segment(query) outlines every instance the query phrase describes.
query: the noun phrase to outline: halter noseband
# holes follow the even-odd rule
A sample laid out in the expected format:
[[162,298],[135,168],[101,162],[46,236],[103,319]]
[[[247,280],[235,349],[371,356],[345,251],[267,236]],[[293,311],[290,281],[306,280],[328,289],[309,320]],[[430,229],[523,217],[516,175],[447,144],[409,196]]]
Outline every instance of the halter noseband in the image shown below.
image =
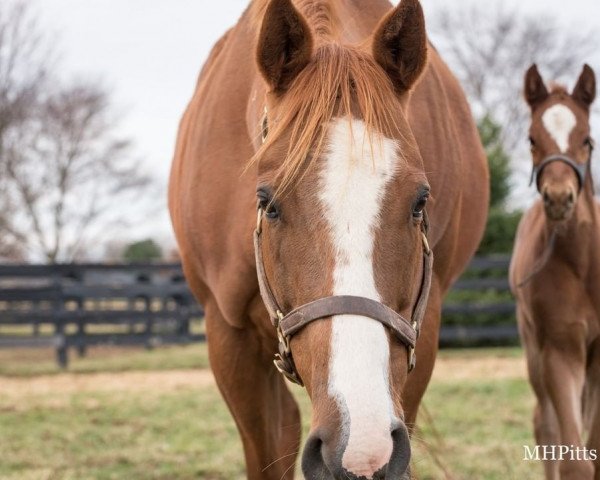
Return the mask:
[[551,163],[558,161],[566,164],[571,167],[577,176],[579,184],[579,193],[583,188],[588,170],[591,164],[592,149],[590,146],[590,155],[587,161],[582,164],[578,163],[570,157],[563,154],[551,155],[543,159],[538,165],[534,165],[532,169],[529,186],[531,186],[535,179],[537,191],[540,191],[539,178],[543,170]]
[[[256,229],[254,235],[254,245],[257,273],[260,293],[277,333],[279,344],[279,353],[275,355],[274,364],[281,373],[292,382],[303,385],[294,363],[290,346],[290,338],[307,325],[316,320],[336,315],[357,315],[367,317],[377,321],[389,328],[408,349],[409,361],[409,372],[414,368],[416,361],[414,350],[427,304],[431,282],[433,259],[433,254],[428,244],[425,227],[422,227],[423,255],[423,275],[419,296],[413,310],[410,322],[397,312],[380,302],[365,297],[342,295],[325,297],[300,306],[284,315],[269,285],[264,266],[262,254],[262,223],[263,211],[259,206]],[[422,225],[426,225],[425,217]]]

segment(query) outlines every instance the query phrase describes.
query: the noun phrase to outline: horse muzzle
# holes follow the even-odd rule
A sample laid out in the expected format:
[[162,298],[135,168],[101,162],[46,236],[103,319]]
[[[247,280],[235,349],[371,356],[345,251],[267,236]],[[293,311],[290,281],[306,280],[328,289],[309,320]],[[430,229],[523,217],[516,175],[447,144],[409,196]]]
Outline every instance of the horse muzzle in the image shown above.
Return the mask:
[[548,185],[543,187],[542,192],[543,203],[545,212],[548,219],[557,222],[568,220],[573,215],[577,194],[571,185],[562,185]]
[[390,433],[393,447],[390,458],[381,459],[381,452],[375,450],[371,452],[362,452],[360,465],[344,456],[344,448],[331,441],[332,436],[321,430],[317,429],[308,437],[302,458],[302,469],[304,476],[307,480],[394,480],[410,479],[409,465],[411,456],[410,440],[406,426],[399,422]]

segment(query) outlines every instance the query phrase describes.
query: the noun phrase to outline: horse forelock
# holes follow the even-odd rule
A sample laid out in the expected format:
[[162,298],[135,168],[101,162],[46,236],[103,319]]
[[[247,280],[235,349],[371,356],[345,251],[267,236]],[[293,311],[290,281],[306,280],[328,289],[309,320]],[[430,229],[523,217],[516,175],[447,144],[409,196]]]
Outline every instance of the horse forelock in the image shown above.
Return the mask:
[[567,95],[569,94],[566,86],[560,83],[555,82],[553,82],[549,84],[550,95],[556,94],[554,95]]
[[333,119],[341,117],[358,118],[364,122],[369,144],[380,134],[390,138],[397,138],[403,134],[398,122],[401,105],[391,82],[372,56],[359,47],[343,45],[331,41],[317,48],[310,63],[294,81],[289,90],[278,99],[277,116],[268,127],[268,135],[265,142],[256,152],[251,162],[260,162],[272,146],[283,138],[288,140],[287,152],[277,172],[279,184],[277,193],[282,194],[305,174],[326,147],[327,128]]

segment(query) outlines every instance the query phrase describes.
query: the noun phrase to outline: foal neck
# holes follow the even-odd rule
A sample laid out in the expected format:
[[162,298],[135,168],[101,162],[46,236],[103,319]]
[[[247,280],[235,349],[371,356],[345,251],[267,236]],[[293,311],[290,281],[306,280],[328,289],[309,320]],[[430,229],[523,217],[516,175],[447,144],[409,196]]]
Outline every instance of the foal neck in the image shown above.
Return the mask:
[[574,267],[580,276],[586,276],[592,263],[596,263],[594,259],[598,256],[597,247],[600,237],[600,220],[594,194],[593,180],[588,171],[583,188],[579,196],[572,218],[565,224],[558,227],[553,226],[546,219],[546,233],[547,239],[552,234],[552,230],[556,230],[556,238],[553,256],[557,256]]

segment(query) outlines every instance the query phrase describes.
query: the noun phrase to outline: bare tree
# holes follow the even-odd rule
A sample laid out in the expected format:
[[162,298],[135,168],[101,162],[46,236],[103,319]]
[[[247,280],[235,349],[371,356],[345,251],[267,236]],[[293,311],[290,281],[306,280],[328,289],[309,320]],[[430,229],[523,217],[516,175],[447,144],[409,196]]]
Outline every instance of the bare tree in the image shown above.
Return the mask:
[[18,213],[13,214],[8,225],[11,234],[25,242],[30,251],[41,253],[48,262],[71,260],[79,257],[93,235],[97,241],[105,238],[95,227],[101,226],[102,233],[115,226],[122,226],[122,214],[151,180],[140,172],[140,164],[131,155],[129,142],[114,135],[107,93],[97,85],[80,83],[69,87],[64,87],[46,97],[38,106],[36,114],[5,138],[5,171],[8,187],[4,199],[14,206]]
[[453,5],[437,12],[430,25],[434,40],[465,88],[475,114],[479,118],[489,116],[503,127],[502,139],[505,149],[513,155],[525,144],[529,114],[522,97],[523,73],[533,63],[537,63],[544,73],[544,77],[560,81],[566,78],[571,81],[578,75],[584,62],[589,61],[598,44],[597,36],[593,32],[569,27],[553,17],[532,15],[503,6],[501,2],[476,2],[460,7]]
[[52,49],[47,46],[50,42],[43,42],[43,38],[40,34],[34,17],[24,0],[11,2],[9,1],[0,3],[0,159],[2,154],[4,136],[9,128],[18,126],[20,122],[25,121],[34,105],[47,77],[47,72],[54,56]]
[[135,200],[143,200],[142,194],[150,184],[150,177],[141,173],[140,164],[131,154],[130,142],[116,134],[117,119],[112,115],[109,94],[99,83],[75,82],[67,84],[52,72],[50,56],[44,45],[49,42],[39,32],[32,14],[23,0],[0,4],[0,255],[25,256],[52,262],[73,260],[81,257],[88,248],[93,248],[114,231],[114,227],[124,227],[126,216],[135,213]]

